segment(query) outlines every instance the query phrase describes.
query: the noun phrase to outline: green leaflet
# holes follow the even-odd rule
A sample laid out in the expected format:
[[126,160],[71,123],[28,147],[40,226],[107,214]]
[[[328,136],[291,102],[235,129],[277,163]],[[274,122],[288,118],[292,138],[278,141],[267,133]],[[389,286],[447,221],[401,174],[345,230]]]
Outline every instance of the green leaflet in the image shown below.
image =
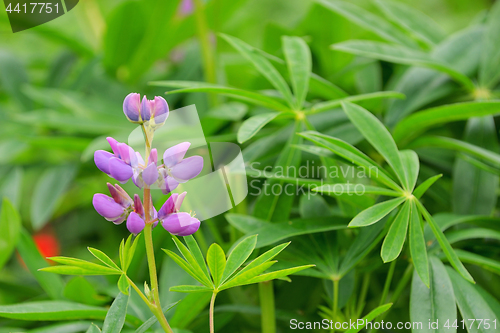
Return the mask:
[[233,249],[229,254],[223,273],[221,279],[222,283],[224,283],[248,258],[253,251],[255,247],[257,240],[257,235],[253,235],[245,238],[239,243]]
[[476,316],[480,315],[482,319],[489,319],[490,325],[496,319],[498,323],[499,319],[493,310],[494,305],[490,303],[488,299],[483,296],[480,287],[471,284],[464,280],[459,274],[449,267],[447,267],[447,272],[452,283],[457,305],[463,318],[467,324],[468,330],[470,332],[484,333],[492,331],[492,325],[488,330],[484,325],[478,330],[478,326],[474,326],[474,322],[471,327],[472,319],[477,319]]
[[401,157],[397,147],[390,133],[380,121],[372,114],[363,108],[357,105],[349,103],[343,103],[342,106],[345,112],[351,121],[376,150],[380,153],[395,172],[404,189],[409,190],[409,185],[405,170],[401,160]]
[[406,144],[429,128],[437,126],[441,124],[467,119],[471,117],[478,117],[488,115],[500,114],[500,102],[495,101],[489,102],[472,102],[458,103],[436,107],[418,112],[404,119],[394,128],[393,133],[394,140],[401,144]]
[[226,259],[225,254],[221,247],[215,243],[209,247],[207,254],[207,261],[216,289],[220,285],[226,264]]
[[172,94],[194,92],[199,92],[216,93],[224,95],[247,102],[250,102],[254,104],[263,106],[276,111],[289,111],[289,108],[275,99],[255,92],[224,86],[202,82],[188,81],[154,81],[149,83],[149,85],[155,86],[176,88],[180,88],[180,89],[167,92],[167,94]]
[[248,235],[259,235],[256,247],[259,248],[265,246],[274,244],[279,241],[294,236],[305,234],[315,233],[346,228],[349,221],[348,218],[336,216],[326,217],[320,218],[293,219],[286,222],[269,222],[249,216],[236,214],[226,214],[226,218],[231,225]]
[[[431,256],[430,261],[431,265],[430,276],[430,286],[425,285],[419,277],[416,271],[414,272],[411,286],[410,307],[410,317],[412,322],[421,322],[423,330],[418,331],[433,333],[451,333],[456,332],[456,328],[445,328],[444,324],[448,321],[453,324],[457,317],[456,307],[454,305],[455,301],[455,297],[452,284],[444,266],[437,258]],[[434,322],[439,321],[440,324],[438,329],[431,329],[426,325],[429,321]]]
[[47,261],[41,255],[30,234],[24,229],[21,230],[19,241],[18,240],[17,249],[21,257],[31,273],[51,299],[62,299],[62,292],[64,289],[64,282],[60,276],[53,274],[41,271],[42,268],[47,266]]
[[500,78],[500,51],[498,47],[500,41],[500,37],[498,33],[500,29],[500,3],[495,2],[489,12],[486,24],[486,30],[483,37],[480,63],[479,70],[479,81],[482,87],[487,88],[494,87]]
[[474,90],[474,82],[464,74],[456,70],[447,64],[434,59],[429,55],[423,52],[401,46],[378,42],[358,40],[351,40],[332,45],[332,49],[367,57],[407,65],[427,67],[445,73],[462,85],[470,91]]
[[406,200],[405,196],[399,198],[391,199],[377,204],[363,211],[354,217],[350,223],[349,222],[349,227],[361,227],[368,226],[377,222],[390,213]]
[[417,199],[416,203],[419,210],[425,219],[428,223],[440,245],[441,248],[445,254],[451,264],[463,278],[472,283],[475,283],[474,279],[463,265],[454,251],[450,244],[441,230],[432,217],[421,203]]
[[345,1],[331,0],[315,0],[326,8],[335,12],[349,20],[366,29],[386,40],[411,47],[415,47],[416,43],[395,27],[386,21],[379,17],[358,6]]
[[37,230],[41,229],[51,218],[54,212],[58,200],[67,189],[74,177],[76,170],[73,166],[64,166],[62,167],[56,167],[46,170],[40,177],[35,187],[31,203],[31,221],[34,229]]
[[[468,214],[489,215],[493,211],[497,201],[497,190],[499,183],[499,179],[498,175],[493,174],[478,167],[459,157],[456,159],[453,171],[453,211],[460,214]],[[498,154],[499,146],[494,120],[492,116],[470,118],[467,123],[464,140],[465,141]]]
[[403,166],[405,170],[409,185],[408,189],[410,193],[414,190],[418,177],[420,166],[418,155],[414,151],[408,150],[400,151],[401,161],[402,159]]
[[284,79],[270,62],[267,58],[256,52],[254,48],[237,38],[224,34],[219,35],[226,40],[230,44],[248,60],[249,60],[260,73],[283,95],[283,97],[291,108],[294,104],[294,99],[288,86]]
[[394,260],[398,257],[402,250],[406,237],[408,226],[408,222],[410,218],[411,210],[411,201],[405,201],[398,214],[394,220],[391,226],[382,246],[381,255],[384,262],[389,262]]
[[120,333],[125,322],[127,311],[128,304],[130,296],[120,292],[113,302],[105,318],[102,330],[103,333]]
[[299,135],[314,143],[331,151],[348,161],[366,169],[367,173],[370,174],[373,169],[376,173],[376,177],[373,177],[373,180],[385,185],[396,191],[402,192],[402,190],[387,172],[378,165],[375,162],[362,152],[348,143],[333,137],[316,132],[309,131],[308,132],[299,133]]
[[296,110],[301,110],[306,97],[309,85],[310,75],[312,68],[312,63],[311,54],[308,46],[303,39],[296,37],[283,36],[282,39],[284,53],[294,93],[295,101],[294,106]]
[[273,120],[281,114],[278,113],[263,113],[265,114],[260,114],[249,118],[244,121],[238,131],[237,137],[238,143],[243,143],[250,139],[256,134],[267,124]]
[[427,253],[427,249],[425,241],[424,234],[422,228],[422,222],[421,217],[416,204],[414,200],[412,200],[411,205],[411,209],[409,233],[409,242],[410,252],[413,262],[416,271],[422,282],[428,287],[430,286],[430,280],[429,265]]
[[[15,319],[34,321],[52,321],[65,320],[88,319],[98,319],[103,320],[109,311],[105,308],[64,301],[39,301],[37,302],[29,302],[12,305],[6,305],[0,306],[0,317]],[[139,326],[141,322],[140,320],[130,315],[126,315],[125,321],[135,326]]]
[[392,91],[383,91],[381,92],[376,92],[358,95],[351,96],[323,102],[318,103],[312,106],[311,110],[308,114],[313,114],[333,109],[341,106],[342,102],[352,102],[352,103],[364,101],[392,98],[404,99],[405,95],[398,92]]
[[373,194],[390,196],[397,197],[401,196],[401,193],[389,189],[373,186],[361,184],[354,184],[351,183],[347,184],[327,184],[311,189],[315,192],[319,192],[322,194],[327,194],[332,196],[336,196],[346,194],[350,195],[369,194]]
[[88,248],[89,252],[95,257],[110,268],[119,269],[119,267],[103,252],[97,249],[96,249],[89,247]]
[[83,260],[74,258],[64,257],[51,257],[50,260],[64,265],[62,266],[53,266],[47,267],[40,269],[41,271],[50,272],[61,274],[74,275],[108,275],[121,274],[120,270],[96,264]]
[[413,191],[413,196],[414,194],[415,198],[420,199],[423,194],[439,179],[442,177],[442,174],[440,174],[429,178],[423,182]]
[[[371,322],[371,321],[391,308],[393,304],[392,303],[388,303],[380,306],[376,308],[361,319],[366,322]],[[360,328],[352,328],[346,331],[346,333],[356,333],[360,331],[364,328],[362,327],[358,327]]]
[[376,0],[375,3],[382,11],[390,21],[407,31],[408,35],[430,47],[444,39],[445,35],[442,29],[429,17],[414,8],[402,3],[390,0]]
[[17,244],[21,230],[22,225],[20,215],[16,209],[6,197],[4,197],[2,203],[0,214],[0,269],[3,267],[12,254]]

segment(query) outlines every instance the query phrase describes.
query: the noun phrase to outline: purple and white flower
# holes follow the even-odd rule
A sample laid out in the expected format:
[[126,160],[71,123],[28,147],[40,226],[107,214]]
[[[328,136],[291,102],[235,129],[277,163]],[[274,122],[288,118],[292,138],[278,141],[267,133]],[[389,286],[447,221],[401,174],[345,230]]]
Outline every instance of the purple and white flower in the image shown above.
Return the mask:
[[124,98],[123,108],[124,114],[130,122],[141,124],[148,122],[153,127],[162,125],[167,119],[169,112],[169,108],[167,102],[163,97],[157,96],[152,100],[147,100],[146,96],[143,96],[142,102],[140,98],[140,94],[136,93],[131,93]]

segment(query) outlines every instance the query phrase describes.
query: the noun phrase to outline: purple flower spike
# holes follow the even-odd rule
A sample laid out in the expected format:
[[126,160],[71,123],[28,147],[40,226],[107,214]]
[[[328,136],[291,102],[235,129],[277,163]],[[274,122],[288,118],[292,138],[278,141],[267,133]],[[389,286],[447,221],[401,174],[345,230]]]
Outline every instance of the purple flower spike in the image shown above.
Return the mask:
[[180,193],[182,194],[173,193],[169,199],[167,200],[158,213],[158,218],[162,223],[165,230],[175,235],[183,236],[187,236],[192,234],[198,230],[200,226],[200,221],[189,214],[184,212],[179,212],[180,207],[185,197],[187,192]]
[[116,203],[113,198],[103,194],[98,193],[93,196],[92,203],[97,212],[106,219],[110,221],[114,221],[119,219],[125,212],[125,209],[120,204]]
[[131,233],[136,234],[140,233],[144,228],[145,226],[145,222],[137,213],[133,212],[129,214],[129,216],[126,223],[127,228]]
[[130,122],[137,123],[142,123],[140,108],[141,106],[140,98],[140,94],[136,93],[131,93],[124,98],[123,109],[125,115]]

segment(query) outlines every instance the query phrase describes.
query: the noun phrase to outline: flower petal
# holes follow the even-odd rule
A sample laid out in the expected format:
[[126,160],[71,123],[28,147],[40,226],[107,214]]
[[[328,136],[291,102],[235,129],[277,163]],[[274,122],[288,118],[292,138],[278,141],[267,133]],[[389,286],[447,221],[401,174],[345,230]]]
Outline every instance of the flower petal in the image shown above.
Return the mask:
[[96,150],[94,154],[94,161],[98,169],[105,173],[109,175],[110,174],[109,167],[109,160],[114,157],[114,155],[106,151],[102,150]]
[[184,213],[176,213],[168,215],[162,222],[162,226],[165,227],[163,228],[172,234],[176,235],[184,230],[186,226],[190,225],[191,221],[191,217],[188,213],[182,212]]
[[142,176],[138,171],[134,170],[133,173],[132,179],[134,184],[139,188],[142,189],[144,186],[144,181],[142,180]]
[[123,110],[125,115],[129,121],[134,122],[141,122],[140,111],[140,104],[141,106],[140,98],[140,94],[136,93],[129,93],[125,98],[123,104]]
[[114,156],[119,158],[120,156],[118,148],[118,141],[111,137],[108,137],[106,138],[111,147],[113,152],[116,155]]
[[194,234],[199,228],[201,224],[199,220],[193,217],[191,217],[190,224],[183,229],[183,230],[176,235],[181,236],[188,236]]
[[123,207],[126,208],[130,206],[133,202],[129,195],[118,185],[113,186],[113,185],[108,182],[107,185],[111,195],[115,202],[119,204]]
[[145,223],[143,219],[136,213],[132,211],[129,216],[126,223],[127,228],[131,233],[136,234],[140,233],[144,228],[145,227]]
[[183,142],[167,149],[164,153],[163,156],[164,164],[169,168],[171,168],[180,162],[181,162],[190,146],[190,142]]
[[99,214],[107,219],[111,220],[115,220],[121,216],[124,212],[124,208],[120,205],[114,201],[114,199],[108,196],[103,194],[98,193],[93,196],[92,202],[95,209]]
[[144,209],[142,203],[138,194],[134,194],[134,212],[138,214],[142,217],[144,217]]
[[173,178],[169,176],[168,176],[164,178],[165,179],[161,182],[160,187],[161,191],[162,189],[162,193],[166,195],[176,189],[179,184],[180,183]]
[[149,100],[147,100],[146,96],[143,96],[143,98],[141,104],[141,108],[140,110],[142,119],[145,121],[151,120],[150,119],[151,113],[151,105]]
[[157,158],[158,156],[157,149],[155,148],[151,150],[148,160],[148,164],[154,163],[156,166],[157,162]]
[[179,194],[176,200],[175,201],[175,208],[174,206],[175,211],[179,211],[183,201],[187,193],[185,190],[183,193]]
[[129,179],[133,176],[133,169],[128,165],[120,159],[114,157],[109,160],[109,167],[110,175],[117,180],[121,182],[127,181]]
[[158,178],[158,171],[156,165],[156,164],[151,163],[153,164],[149,164],[147,168],[142,172],[142,176],[144,183],[148,184],[146,185],[151,185],[155,183]]
[[185,159],[176,165],[171,169],[171,174],[178,182],[183,183],[195,177],[202,171],[203,167],[203,158],[200,156],[193,156]]
[[151,110],[151,117],[155,119],[154,120],[155,124],[160,124],[165,122],[167,118],[169,113],[169,109],[168,105],[166,101],[163,97],[157,96],[154,97],[156,98],[152,101],[150,103],[152,107]]
[[162,206],[159,211],[158,214],[158,218],[162,220],[168,215],[174,213],[175,203],[177,199],[178,195],[177,193],[173,193]]

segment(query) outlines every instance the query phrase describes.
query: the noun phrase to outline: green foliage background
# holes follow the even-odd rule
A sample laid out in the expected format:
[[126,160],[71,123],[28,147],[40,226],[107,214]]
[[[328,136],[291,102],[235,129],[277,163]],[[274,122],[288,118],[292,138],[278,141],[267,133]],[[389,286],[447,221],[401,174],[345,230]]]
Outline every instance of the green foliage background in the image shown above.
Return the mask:
[[[399,148],[414,148],[421,162],[417,185],[438,174],[444,174],[422,197],[422,201],[444,233],[477,283],[472,285],[450,268],[427,226],[424,230],[434,286],[444,284],[455,291],[453,297],[437,288],[440,305],[432,304],[433,313],[425,311],[432,300],[411,298],[411,293],[425,295],[429,291],[409,265],[414,259],[407,244],[395,264],[384,264],[380,256],[382,240],[391,225],[380,222],[367,231],[344,228],[360,211],[382,201],[378,192],[361,198],[297,197],[280,204],[276,214],[267,219],[266,204],[251,196],[227,215],[217,217],[203,223],[200,245],[205,254],[211,242],[217,242],[226,252],[251,226],[266,220],[282,224],[284,237],[279,238],[263,226],[257,247],[268,248],[281,239],[292,239],[291,254],[280,254],[281,264],[311,263],[319,266],[292,277],[292,283],[281,281],[274,283],[278,332],[287,332],[290,318],[313,322],[332,317],[332,301],[335,287],[341,320],[362,316],[382,304],[395,301],[385,319],[392,322],[457,316],[457,312],[438,311],[456,302],[461,317],[480,318],[485,315],[500,317],[498,179],[500,167],[497,123],[499,87],[494,74],[500,72],[498,36],[491,45],[482,44],[489,24],[488,14],[494,2],[483,0],[400,1],[435,20],[437,28],[429,27],[436,41],[427,42],[389,16],[372,1],[351,1],[362,9],[354,15],[364,21],[363,12],[375,14],[402,37],[399,42],[382,37],[376,26],[367,27],[346,15],[310,0],[209,0],[201,13],[181,14],[178,1],[146,0],[139,1],[85,0],[67,14],[47,24],[16,34],[10,34],[7,17],[0,13],[0,196],[5,197],[0,224],[0,311],[6,318],[0,319],[0,332],[20,331],[47,332],[86,332],[92,320],[102,327],[106,309],[118,292],[114,277],[67,278],[36,271],[47,264],[36,251],[31,236],[38,233],[55,233],[62,254],[92,260],[87,245],[118,256],[117,246],[127,231],[103,220],[92,208],[91,199],[95,192],[106,193],[106,177],[93,165],[93,150],[106,148],[104,137],[112,136],[124,142],[134,126],[126,121],[121,109],[124,96],[133,90],[151,98],[173,88],[184,88],[183,84],[150,85],[151,81],[203,81],[276,96],[275,87],[222,34],[233,36],[264,52],[289,84],[287,70],[276,58],[284,59],[282,36],[300,36],[311,50],[312,72],[334,84],[325,90],[310,85],[305,110],[323,101],[382,91],[403,92],[407,99],[378,99],[361,103],[388,127]],[[271,109],[214,93],[190,92],[168,94],[166,98],[172,109],[195,103],[208,141],[240,141],[246,161],[260,161],[262,166],[282,164],[282,146],[306,145],[306,140],[292,134],[307,128],[293,128],[290,118],[266,118],[261,129],[244,120],[269,113]],[[181,294],[168,291],[169,287],[193,283],[192,279],[161,252],[160,247],[175,249],[167,234],[155,232],[162,304],[171,304],[185,297],[168,315],[173,327],[193,332],[208,332],[207,294]],[[258,286],[232,288],[218,299],[217,332],[260,332]],[[347,141],[389,169],[369,138],[346,117],[338,103],[309,118],[318,132]],[[53,315],[32,318],[40,321],[24,321],[2,309],[3,305],[50,300],[61,302],[77,302],[90,308],[75,309],[69,316],[70,304],[54,302]],[[151,315],[139,298],[132,295],[124,331],[133,331]],[[143,247],[139,246],[128,273],[136,282],[148,279]],[[356,240],[361,258],[343,272],[340,287],[333,282],[340,260],[352,259],[351,245]],[[323,157],[307,151],[293,163],[314,160],[325,163]],[[285,228],[291,218],[299,227],[299,236]],[[449,104],[440,115],[421,111]],[[304,230],[313,223],[321,224],[313,233]],[[390,44],[398,50],[365,42]],[[155,196],[157,209],[165,198]],[[480,106],[456,104],[474,101]],[[476,309],[467,309],[470,302],[478,305]],[[499,4],[494,12],[500,22]],[[245,125],[248,133],[237,133]]]

